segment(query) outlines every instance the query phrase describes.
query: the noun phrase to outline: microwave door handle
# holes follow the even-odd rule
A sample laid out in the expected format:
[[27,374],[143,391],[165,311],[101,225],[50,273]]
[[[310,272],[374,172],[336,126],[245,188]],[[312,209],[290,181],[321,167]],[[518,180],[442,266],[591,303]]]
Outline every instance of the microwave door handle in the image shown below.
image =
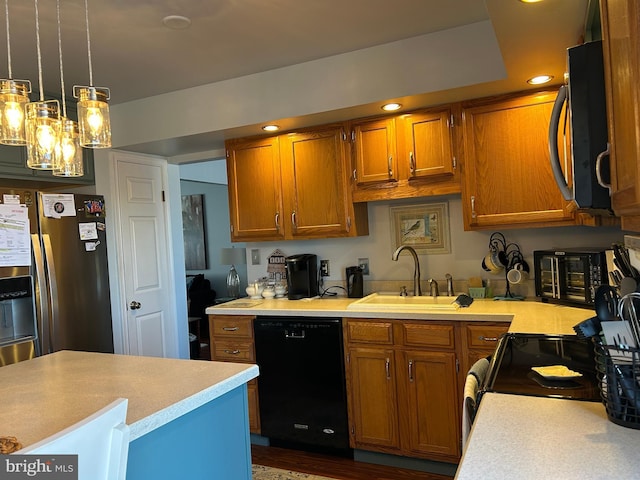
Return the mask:
[[550,161],[553,174],[564,200],[568,201],[573,200],[573,195],[564,176],[561,166],[558,149],[558,130],[563,106],[567,100],[567,88],[564,84],[560,88],[553,107],[550,122],[548,136],[548,142],[550,157]]
[[611,196],[611,184],[604,181],[602,177],[602,166],[603,158],[610,155],[610,145],[608,141],[606,150],[597,155],[596,163],[595,168],[596,178],[599,185],[604,188],[608,190],[609,196]]

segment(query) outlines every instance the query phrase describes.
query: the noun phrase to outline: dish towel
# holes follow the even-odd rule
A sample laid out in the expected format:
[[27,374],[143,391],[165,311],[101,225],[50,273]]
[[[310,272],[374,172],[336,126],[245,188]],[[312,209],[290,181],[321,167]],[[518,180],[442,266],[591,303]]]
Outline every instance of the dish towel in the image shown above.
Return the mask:
[[486,358],[482,358],[474,363],[467,375],[464,388],[464,395],[462,414],[462,443],[463,449],[466,444],[471,428],[475,416],[477,395],[480,387],[487,373],[489,366],[489,362]]

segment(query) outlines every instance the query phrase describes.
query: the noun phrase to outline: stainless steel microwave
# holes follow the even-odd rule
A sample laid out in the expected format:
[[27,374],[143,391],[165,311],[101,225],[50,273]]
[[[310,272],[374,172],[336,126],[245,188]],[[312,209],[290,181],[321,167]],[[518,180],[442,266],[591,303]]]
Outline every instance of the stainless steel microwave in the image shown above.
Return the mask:
[[608,284],[608,274],[606,256],[606,249],[581,249],[563,249],[534,251],[534,264],[536,296],[545,302],[593,308],[594,305],[595,293],[599,285]]
[[[549,128],[549,145],[551,165],[555,179],[565,200],[573,200],[580,209],[606,214],[610,214],[611,208],[610,202],[607,115],[605,93],[602,41],[593,41],[567,49],[567,64],[568,70],[567,83],[560,88],[552,113]],[[573,175],[572,185],[563,172],[562,166],[571,163]],[[570,148],[558,149],[558,139],[563,138],[563,147],[567,145],[567,135],[570,139]]]

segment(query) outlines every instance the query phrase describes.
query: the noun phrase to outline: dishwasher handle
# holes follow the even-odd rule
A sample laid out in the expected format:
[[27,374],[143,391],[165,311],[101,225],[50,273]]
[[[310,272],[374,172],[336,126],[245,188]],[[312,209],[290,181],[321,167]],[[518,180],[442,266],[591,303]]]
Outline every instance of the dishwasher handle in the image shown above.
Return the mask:
[[299,331],[300,332],[297,331],[285,329],[285,338],[290,339],[304,339],[306,335],[304,329]]

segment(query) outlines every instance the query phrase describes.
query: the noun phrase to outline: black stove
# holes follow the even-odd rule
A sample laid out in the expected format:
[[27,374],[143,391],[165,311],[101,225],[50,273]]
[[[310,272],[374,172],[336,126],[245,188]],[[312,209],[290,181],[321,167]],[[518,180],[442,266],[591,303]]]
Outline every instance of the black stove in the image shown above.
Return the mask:
[[[494,355],[491,360],[488,372],[480,393],[491,392],[592,401],[602,401],[596,376],[594,348],[591,340],[578,338],[574,335],[550,335],[510,333],[503,336],[499,341]],[[532,367],[558,366],[564,366],[583,375],[569,378],[543,376],[533,370]]]

